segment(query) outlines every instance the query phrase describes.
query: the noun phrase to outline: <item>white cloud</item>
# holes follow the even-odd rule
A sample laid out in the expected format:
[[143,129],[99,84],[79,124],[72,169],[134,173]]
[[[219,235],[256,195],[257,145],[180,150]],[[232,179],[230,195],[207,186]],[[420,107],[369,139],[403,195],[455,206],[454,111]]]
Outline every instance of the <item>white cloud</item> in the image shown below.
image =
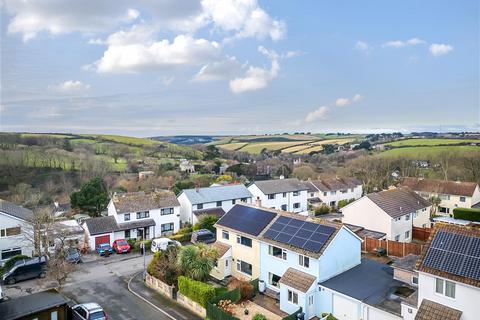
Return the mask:
[[154,30],[148,26],[143,25],[141,26],[133,26],[129,31],[121,31],[110,35],[106,41],[108,48],[104,53],[102,58],[89,67],[101,73],[133,73],[141,71],[165,69],[174,67],[192,65],[201,65],[218,59],[220,48],[220,44],[203,39],[196,39],[189,35],[177,35],[172,42],[166,39],[158,41],[153,39]]
[[355,94],[353,98],[352,99],[353,102],[358,102],[362,101],[364,97],[363,96],[359,94]]
[[322,106],[317,109],[307,114],[306,119],[305,117],[305,122],[310,123],[325,119],[327,117],[329,109],[328,106]]
[[356,45],[355,43],[355,48],[358,50],[368,54],[369,53],[371,52],[373,48],[367,43],[363,41],[357,41]]
[[199,71],[193,78],[196,81],[209,81],[226,79],[230,79],[236,76],[241,72],[242,68],[241,64],[237,61],[235,57],[228,57],[225,59],[220,61],[216,61],[209,63],[202,67]]
[[355,102],[359,102],[363,100],[363,96],[362,96],[359,94],[355,94],[351,99],[349,98],[338,98],[335,103],[335,105],[341,107],[349,105]]
[[55,85],[54,85],[47,87],[51,90],[62,93],[81,93],[90,90],[91,86],[89,84],[85,84],[80,81],[70,80],[69,80],[62,83]]
[[27,114],[27,116],[31,118],[46,119],[57,118],[61,116],[62,115],[57,107],[53,107],[51,106],[49,107],[38,107],[36,108],[32,111]]
[[271,61],[271,65],[269,69],[265,68],[256,67],[250,66],[246,72],[244,77],[238,77],[230,81],[230,88],[232,92],[236,93],[240,93],[248,91],[252,91],[262,89],[266,87],[269,83],[269,82],[277,77],[280,68],[279,63],[279,55],[273,51],[269,51],[263,47],[260,46],[258,49],[261,53],[268,57]]
[[454,49],[451,45],[445,44],[437,44],[433,43],[435,44],[431,44],[429,48],[430,53],[434,56],[439,56],[449,54]]
[[383,44],[384,48],[385,47],[402,48],[408,46],[413,46],[426,43],[425,41],[418,38],[412,38],[406,41],[397,40],[393,41],[389,41]]
[[107,42],[99,38],[93,38],[88,40],[88,44],[97,45],[105,45],[106,43]]

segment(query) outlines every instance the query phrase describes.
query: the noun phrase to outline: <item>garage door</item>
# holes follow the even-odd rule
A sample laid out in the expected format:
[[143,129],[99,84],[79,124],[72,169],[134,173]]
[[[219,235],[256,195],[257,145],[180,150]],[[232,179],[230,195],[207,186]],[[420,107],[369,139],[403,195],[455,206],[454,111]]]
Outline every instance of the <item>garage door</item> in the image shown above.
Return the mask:
[[99,244],[106,243],[110,244],[110,235],[106,235],[104,236],[97,236],[95,239],[95,246],[96,248]]
[[340,320],[358,320],[358,307],[357,303],[353,301],[338,295],[333,295],[333,316]]

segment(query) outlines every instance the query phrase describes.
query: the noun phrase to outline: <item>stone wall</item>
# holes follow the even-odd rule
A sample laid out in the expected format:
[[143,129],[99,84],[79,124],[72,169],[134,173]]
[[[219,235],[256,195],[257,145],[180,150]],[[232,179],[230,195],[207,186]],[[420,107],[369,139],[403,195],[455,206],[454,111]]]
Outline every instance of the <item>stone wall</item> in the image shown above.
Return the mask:
[[167,284],[156,278],[152,276],[147,273],[146,278],[146,282],[147,286],[164,295],[171,299],[174,299],[174,287]]
[[197,314],[203,318],[206,318],[206,309],[204,308],[198,303],[192,300],[178,292],[177,295],[177,302],[185,307],[191,311]]

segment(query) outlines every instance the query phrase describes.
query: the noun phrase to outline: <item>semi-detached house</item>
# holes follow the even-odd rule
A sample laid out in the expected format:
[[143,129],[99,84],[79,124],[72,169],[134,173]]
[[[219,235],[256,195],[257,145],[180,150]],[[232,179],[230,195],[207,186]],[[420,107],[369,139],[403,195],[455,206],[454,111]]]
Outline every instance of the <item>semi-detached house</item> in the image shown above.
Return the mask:
[[418,227],[423,228],[430,227],[430,203],[408,188],[396,188],[375,193],[369,194],[342,208],[343,217],[342,222],[346,224],[363,227],[363,228],[386,234],[386,239],[395,241],[408,242],[412,241],[412,227]]
[[178,231],[180,224],[180,205],[173,192],[167,191],[157,191],[149,193],[140,192],[115,194],[110,201],[107,209],[108,215],[104,217],[92,218],[85,221],[85,231],[89,239],[89,245],[92,249],[101,243],[111,243],[117,239],[151,239],[172,234]]
[[356,200],[362,197],[363,189],[363,185],[361,181],[357,179],[348,177],[333,177],[335,178],[330,178],[314,180],[310,180],[305,182],[309,189],[308,197],[309,201],[316,200],[331,207],[338,207],[339,201],[349,201]]
[[288,179],[281,179],[271,180],[255,181],[248,186],[248,190],[252,193],[253,199],[263,207],[291,212],[306,215],[308,214],[308,205],[307,200],[309,187],[302,182],[295,178],[290,178]]

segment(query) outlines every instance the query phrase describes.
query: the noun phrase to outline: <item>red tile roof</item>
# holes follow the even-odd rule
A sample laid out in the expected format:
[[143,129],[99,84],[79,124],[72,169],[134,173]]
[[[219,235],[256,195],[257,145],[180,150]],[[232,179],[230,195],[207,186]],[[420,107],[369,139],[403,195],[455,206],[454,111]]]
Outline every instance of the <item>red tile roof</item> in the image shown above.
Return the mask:
[[478,184],[474,182],[449,181],[429,179],[425,179],[410,177],[406,177],[402,180],[401,185],[408,187],[416,191],[433,193],[454,195],[471,197],[473,194]]

